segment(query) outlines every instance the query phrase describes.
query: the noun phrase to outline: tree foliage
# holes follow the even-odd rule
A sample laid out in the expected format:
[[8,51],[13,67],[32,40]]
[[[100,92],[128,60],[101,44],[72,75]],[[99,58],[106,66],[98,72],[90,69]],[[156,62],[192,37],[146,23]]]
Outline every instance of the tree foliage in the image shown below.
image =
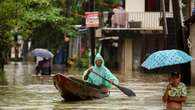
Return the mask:
[[1,41],[0,45],[1,53],[4,51],[10,50],[8,49],[11,47],[12,43],[13,42],[11,42],[13,38],[12,39],[14,28],[16,27],[17,23],[17,8],[16,6],[18,5],[16,1],[8,0],[2,0],[0,3],[0,41]]
[[69,33],[74,32],[76,33],[73,27],[74,21],[72,18],[67,18],[61,15],[62,9],[56,7],[54,1],[50,0],[24,0],[26,1],[25,4],[26,10],[23,17],[22,16],[20,22],[21,20],[20,27],[21,25],[21,30],[25,30],[27,33],[30,32],[32,33],[33,29],[35,29],[46,23],[49,23],[56,27],[58,27],[59,30],[64,33]]
[[[84,23],[84,11],[88,11],[89,5],[89,0],[1,0],[0,3],[0,42],[1,40],[0,47],[0,52],[1,56],[9,51],[11,47],[14,43],[14,39],[17,35],[21,35],[25,39],[30,39],[34,40],[34,47],[56,48],[63,40],[64,33],[65,33],[72,37],[77,36],[77,30],[75,30],[74,25],[80,24]],[[118,0],[95,0],[96,4],[96,10],[101,11],[112,8],[109,5],[120,1]],[[0,62],[2,62],[2,58],[0,58]]]
[[[56,28],[52,28],[51,32],[52,30],[57,31],[62,33],[66,33],[70,36],[76,36],[77,34],[76,29],[75,31],[74,25],[77,24],[83,23],[84,19],[84,12],[87,11],[89,6],[85,5],[91,0],[1,0],[0,5],[0,21],[1,35],[3,36],[7,35],[12,37],[13,35],[18,34],[22,35],[24,38],[28,38],[35,32],[36,28],[45,27],[41,25],[50,24]],[[107,9],[111,8],[107,5],[116,3],[120,1],[121,0],[95,0],[96,4],[96,10],[101,11],[106,8]],[[70,16],[65,16],[69,9],[71,13]],[[105,4],[109,7],[107,8],[106,6],[105,8]],[[82,15],[80,16],[77,15]]]
[[[34,33],[40,32],[40,34],[44,34],[45,37],[43,39],[45,40],[40,41],[38,38],[36,42],[43,42],[48,40],[46,39],[50,39],[49,36],[50,33],[46,33],[38,31],[38,29],[45,28],[45,24],[50,24],[52,28],[48,28],[48,32],[58,32],[61,37],[60,39],[52,39],[62,41],[63,37],[64,36],[60,33],[65,33],[72,35],[70,36],[76,36],[76,31],[74,28],[74,24],[76,24],[73,18],[68,18],[64,16],[61,14],[63,10],[62,9],[57,7],[54,0],[1,0],[0,3],[0,42],[1,40],[0,47],[0,56],[3,56],[8,53],[13,43],[14,39],[17,35],[21,35],[24,39],[30,39],[36,35],[40,37],[42,36],[36,34]],[[0,62],[5,62],[2,60],[6,59],[1,57]]]

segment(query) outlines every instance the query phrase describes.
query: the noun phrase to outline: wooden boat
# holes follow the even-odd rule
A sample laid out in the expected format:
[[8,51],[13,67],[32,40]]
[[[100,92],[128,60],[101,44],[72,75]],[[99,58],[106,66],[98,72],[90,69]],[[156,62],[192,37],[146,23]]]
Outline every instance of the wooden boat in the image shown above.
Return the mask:
[[71,101],[84,100],[93,99],[97,99],[101,98],[106,97],[109,95],[109,91],[107,89],[103,88],[100,87],[89,83],[82,80],[77,79],[73,77],[68,77],[62,74],[58,74],[60,73],[57,74],[53,76],[53,81],[56,88],[61,94],[62,97],[67,101]]

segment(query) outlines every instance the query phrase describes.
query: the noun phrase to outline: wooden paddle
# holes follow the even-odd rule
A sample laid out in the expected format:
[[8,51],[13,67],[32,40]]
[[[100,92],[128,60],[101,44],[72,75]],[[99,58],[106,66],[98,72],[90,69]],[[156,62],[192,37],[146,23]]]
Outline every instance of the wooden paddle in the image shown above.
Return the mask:
[[111,82],[107,79],[100,75],[96,72],[92,70],[90,71],[96,74],[96,75],[107,81],[118,88],[120,90],[126,95],[130,97],[131,96],[136,96],[136,95],[132,90],[125,87],[120,86],[116,84],[113,82]]

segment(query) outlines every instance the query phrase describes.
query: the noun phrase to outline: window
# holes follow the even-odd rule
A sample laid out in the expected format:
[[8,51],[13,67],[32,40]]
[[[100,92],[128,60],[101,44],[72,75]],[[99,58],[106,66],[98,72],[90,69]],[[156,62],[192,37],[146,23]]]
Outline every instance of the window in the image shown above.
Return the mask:
[[[159,12],[160,10],[161,4],[161,0],[145,0],[145,11],[150,12]],[[165,7],[166,11],[169,11],[169,0],[165,0]]]

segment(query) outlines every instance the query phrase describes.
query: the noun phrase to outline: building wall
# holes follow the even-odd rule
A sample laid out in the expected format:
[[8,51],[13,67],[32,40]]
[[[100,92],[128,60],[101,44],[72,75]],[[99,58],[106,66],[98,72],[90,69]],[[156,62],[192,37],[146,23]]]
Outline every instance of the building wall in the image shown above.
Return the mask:
[[144,12],[145,10],[145,0],[126,0],[126,4],[125,8],[126,6],[126,11],[129,12]]
[[[124,9],[128,12],[145,12],[145,0],[126,0],[126,4],[125,5],[126,9]],[[172,0],[170,0],[169,7],[170,12],[174,12],[172,10]]]
[[[195,58],[195,24],[194,24],[191,26],[190,39],[192,45],[191,50],[191,54],[193,58]],[[193,59],[191,62],[191,77],[192,85],[195,85],[195,67],[194,69],[195,65],[195,60]]]
[[192,12],[191,11],[192,0],[182,0],[182,2],[187,6],[183,7],[182,11],[183,11],[184,18],[187,17],[187,18],[190,17]]
[[173,0],[170,0],[169,7],[170,12],[173,12],[172,1]]

